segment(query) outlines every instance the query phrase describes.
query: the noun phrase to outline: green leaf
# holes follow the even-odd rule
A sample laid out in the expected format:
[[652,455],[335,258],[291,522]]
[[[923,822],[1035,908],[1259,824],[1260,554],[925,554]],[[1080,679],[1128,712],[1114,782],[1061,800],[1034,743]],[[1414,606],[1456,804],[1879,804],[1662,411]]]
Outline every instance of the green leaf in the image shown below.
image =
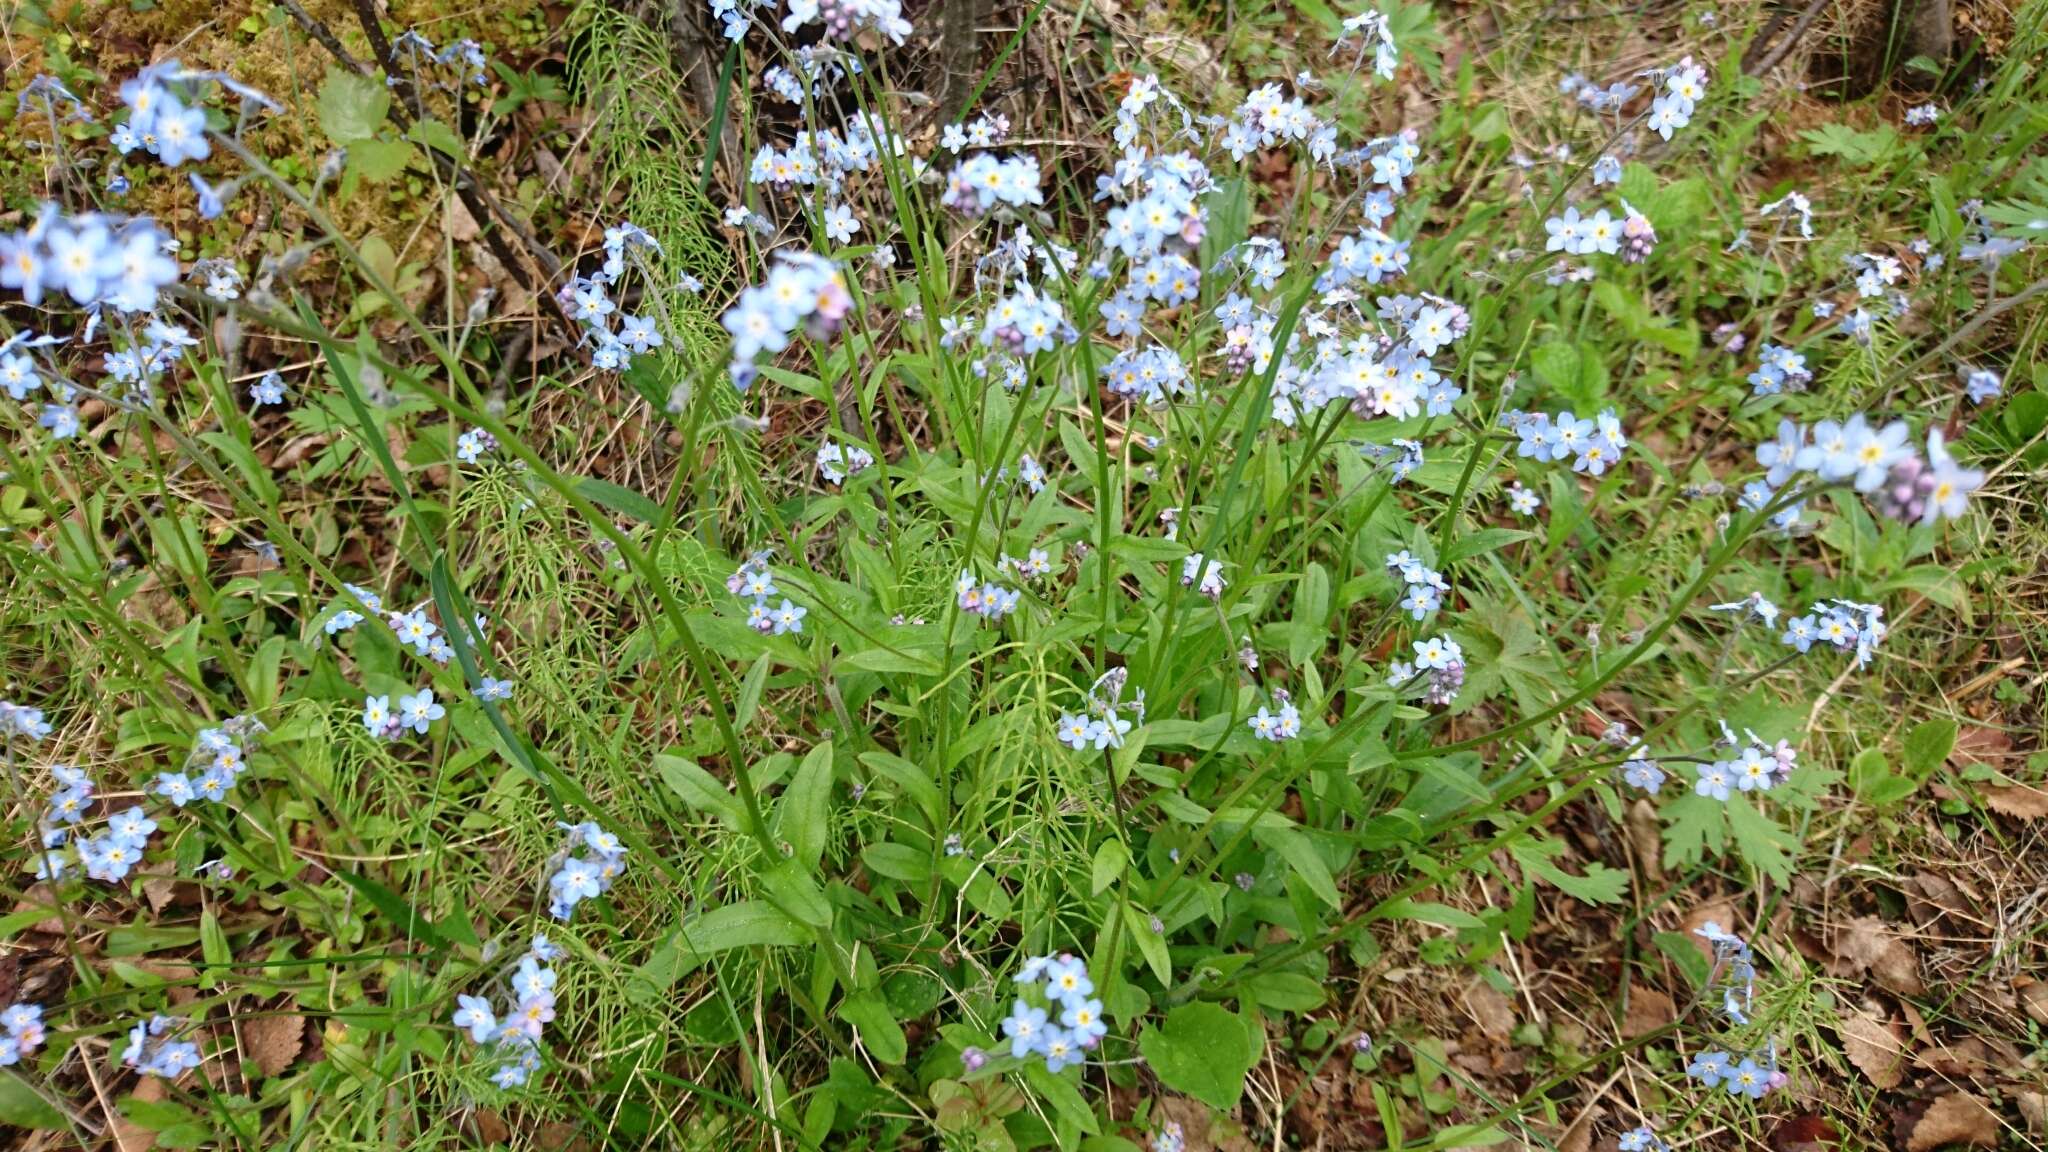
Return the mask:
[[1049,1071],[1043,1062],[1034,1060],[1026,1064],[1023,1071],[1025,1079],[1052,1108],[1059,1119],[1076,1133],[1093,1133],[1098,1131],[1100,1126],[1091,1108],[1074,1083],[1064,1076]]
[[0,1074],[0,1125],[23,1129],[60,1129],[67,1126],[62,1114],[16,1074],[8,1072]]
[[233,956],[228,940],[214,912],[210,909],[204,909],[200,919],[200,937],[203,959],[207,968],[201,973],[202,987],[214,987],[232,964]]
[[926,817],[929,827],[936,832],[942,823],[943,803],[940,793],[927,772],[917,765],[901,757],[878,751],[872,751],[860,754],[860,762],[901,789]]
[[1667,869],[1689,868],[1702,862],[1709,851],[1718,852],[1726,842],[1726,819],[1722,806],[1714,800],[1689,791],[1663,806],[1665,849],[1662,862]]
[[735,708],[733,721],[735,728],[744,729],[750,722],[759,704],[768,676],[772,669],[772,656],[764,651],[750,667],[742,681],[740,693]]
[[445,123],[436,119],[428,119],[415,122],[407,134],[407,138],[420,145],[434,149],[454,160],[460,161],[466,159],[466,150],[459,135]]
[[1224,1111],[1233,1108],[1243,1094],[1245,1078],[1251,1065],[1250,1038],[1242,1020],[1214,1003],[1198,1002],[1172,1008],[1160,1028],[1147,1028],[1139,1037],[1139,1050],[1163,1084]]
[[414,145],[401,140],[366,139],[347,145],[347,166],[358,178],[374,183],[383,183],[402,173],[415,154]]
[[1172,986],[1172,969],[1170,953],[1162,933],[1153,929],[1151,915],[1134,908],[1131,913],[1123,918],[1126,931],[1151,970],[1162,986]]
[[1656,932],[1651,941],[1686,977],[1693,988],[1703,990],[1711,977],[1711,965],[1693,937],[1680,932]]
[[333,873],[364,897],[380,914],[395,924],[393,930],[402,936],[413,936],[437,949],[446,949],[451,946],[449,941],[427,917],[417,912],[405,898],[366,876],[343,869]]
[[1869,131],[1860,131],[1844,125],[1831,123],[1799,133],[1816,156],[1838,156],[1852,165],[1871,166],[1886,158],[1898,144],[1898,133],[1886,124]]
[[1095,853],[1092,867],[1091,894],[1100,894],[1112,885],[1124,874],[1129,862],[1129,852],[1120,839],[1112,837],[1104,840]]
[[1332,873],[1308,836],[1295,828],[1262,826],[1254,828],[1253,839],[1280,855],[1322,901],[1334,908],[1342,908],[1342,899],[1336,887]]
[[811,936],[797,921],[767,902],[750,900],[723,906],[692,919],[663,942],[635,976],[643,999],[667,989],[677,980],[726,950],[751,947],[792,947],[810,940]]
[[377,79],[330,66],[317,96],[317,116],[323,132],[336,144],[349,147],[372,138],[384,121],[392,99],[385,85]]
[[760,872],[761,891],[775,906],[810,927],[825,928],[832,924],[833,910],[822,889],[812,875],[799,861],[791,859]]
[[908,883],[922,883],[930,878],[930,862],[927,855],[907,845],[885,842],[868,846],[862,853],[863,862],[871,870],[882,876]]
[[1320,26],[1326,35],[1335,37],[1341,30],[1341,21],[1331,7],[1322,0],[1292,0],[1297,11]]
[[1958,723],[1950,718],[1943,717],[1928,720],[1914,727],[1906,736],[1904,744],[1906,766],[1917,780],[1924,780],[1944,764],[1952,751],[1958,734]]
[[903,1030],[891,1014],[884,998],[877,992],[863,992],[845,998],[839,1006],[838,1016],[854,1026],[860,1041],[876,1059],[885,1064],[894,1065],[902,1064],[907,1059],[907,1043]]
[[1574,875],[1564,870],[1554,859],[1564,851],[1564,845],[1556,840],[1518,841],[1510,845],[1510,854],[1529,871],[1576,899],[1592,903],[1618,903],[1628,890],[1628,873],[1594,862],[1585,863],[1583,875]]
[[1463,533],[1452,540],[1440,558],[1440,564],[1445,567],[1460,561],[1485,554],[1535,535],[1525,530],[1490,527]]
[[1757,808],[1745,795],[1731,795],[1726,805],[1730,835],[1743,859],[1780,883],[1789,882],[1794,869],[1794,858],[1800,847],[1798,841],[1781,827],[1777,821]]
[[831,740],[827,740],[815,746],[805,757],[790,784],[776,805],[775,818],[777,836],[791,845],[793,859],[812,871],[818,867],[829,835],[830,798],[833,779],[833,749]]
[[1320,1007],[1326,998],[1326,990],[1321,982],[1305,974],[1296,972],[1271,972],[1258,975],[1244,982],[1244,987],[1253,999],[1263,1007],[1285,1012],[1308,1012]]
[[594,503],[654,526],[664,526],[669,518],[663,506],[643,494],[613,483],[592,477],[584,477],[577,480],[574,487],[578,494]]
[[843,666],[873,672],[892,674],[938,675],[943,669],[936,659],[906,651],[874,647],[862,649],[844,656],[838,662]]
[[1405,919],[1459,929],[1477,929],[1485,926],[1485,921],[1472,913],[1440,903],[1419,902],[1404,898],[1387,904],[1374,919]]
[[1298,666],[1304,663],[1329,641],[1327,625],[1331,588],[1329,574],[1321,564],[1310,562],[1304,569],[1298,585],[1288,652],[1290,663]]
[[726,786],[692,760],[665,754],[654,757],[657,771],[670,788],[689,808],[717,816],[736,828],[745,828],[743,810]]

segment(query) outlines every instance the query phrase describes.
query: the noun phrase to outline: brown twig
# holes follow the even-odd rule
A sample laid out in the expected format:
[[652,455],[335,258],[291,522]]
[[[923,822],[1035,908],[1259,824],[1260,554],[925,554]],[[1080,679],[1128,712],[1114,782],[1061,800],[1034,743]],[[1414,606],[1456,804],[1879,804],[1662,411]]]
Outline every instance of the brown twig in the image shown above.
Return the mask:
[[[1744,75],[1759,76],[1771,71],[1800,41],[1830,0],[1811,0],[1788,33],[1759,58],[1753,61],[1745,59],[1743,69]],[[1760,36],[1758,42],[1752,45],[1752,53],[1765,41]]]
[[[529,259],[522,260],[496,230],[482,229],[483,238],[502,267],[522,274],[525,289],[545,303],[550,313],[572,340],[581,332],[556,298],[551,286],[562,276],[563,264],[524,222],[505,209],[456,159],[428,146],[420,150],[454,190],[470,214],[480,225],[494,219],[520,240]],[[323,23],[306,11],[298,0],[281,0],[300,27],[343,65],[359,75],[370,76],[379,70],[392,81],[401,99],[390,111],[402,131],[409,131],[413,123],[426,117],[410,78],[397,69],[389,39],[384,34],[372,0],[356,0],[355,11],[378,64],[377,69],[355,58]]]

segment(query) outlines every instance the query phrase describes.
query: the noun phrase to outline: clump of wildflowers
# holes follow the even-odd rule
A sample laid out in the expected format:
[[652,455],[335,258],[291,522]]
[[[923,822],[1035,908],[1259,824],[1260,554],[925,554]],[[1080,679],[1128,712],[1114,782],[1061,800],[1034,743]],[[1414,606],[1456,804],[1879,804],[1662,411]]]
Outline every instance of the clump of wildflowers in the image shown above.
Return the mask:
[[1781,486],[1807,474],[1825,483],[1846,484],[1865,496],[1880,514],[1897,520],[1930,524],[1946,518],[1958,518],[1967,512],[1969,495],[1982,486],[1986,474],[1980,469],[1963,468],[1954,460],[1939,429],[1929,429],[1924,454],[1911,443],[1911,433],[1904,421],[1895,420],[1878,427],[1860,412],[1843,421],[1821,420],[1809,430],[1789,419],[1780,421],[1776,437],[1756,448],[1756,461],[1767,469],[1762,487],[1750,492],[1751,506],[1762,507]]
[[1388,684],[1405,693],[1420,684],[1424,702],[1444,707],[1453,702],[1463,685],[1466,670],[1461,647],[1447,636],[1437,636],[1413,642],[1414,661],[1396,660],[1390,666]]
[[999,205],[1017,208],[1042,204],[1041,175],[1038,160],[1029,154],[999,158],[990,153],[980,151],[955,166],[948,175],[941,203],[966,216],[978,216],[992,211]]
[[1618,1139],[1619,1152],[1665,1152],[1668,1146],[1645,1124],[1621,1135]]
[[778,606],[769,599],[780,591],[768,564],[769,551],[753,553],[726,581],[727,589],[734,594],[750,598],[747,620],[748,625],[760,633],[774,635],[801,633],[808,610],[785,597]]
[[175,242],[149,218],[125,219],[93,213],[64,217],[55,204],[45,203],[27,229],[0,237],[0,288],[17,290],[28,305],[40,305],[46,292],[66,294],[75,304],[88,307],[106,306],[124,314],[154,311],[160,291],[178,282],[179,264],[167,253],[175,250]]
[[1387,555],[1384,565],[1405,584],[1405,593],[1399,605],[1418,623],[1442,607],[1444,597],[1449,591],[1449,586],[1442,575],[1403,550]]
[[1766,342],[1760,353],[1761,361],[1759,368],[1748,377],[1755,395],[1773,395],[1789,389],[1795,391],[1804,390],[1812,378],[1812,373],[1807,369],[1804,356],[1788,348]]
[[1973,368],[1963,370],[1960,374],[1966,395],[1970,402],[1977,405],[1987,404],[2001,395],[2003,388],[2002,378],[1997,372],[1987,369]]
[[1653,795],[1657,794],[1668,777],[1656,760],[1650,757],[1644,746],[1637,745],[1629,754],[1623,766],[1622,774],[1624,781]]
[[424,736],[429,730],[432,722],[446,716],[445,706],[435,700],[431,686],[412,694],[401,694],[394,709],[389,695],[367,696],[361,718],[365,729],[378,738],[394,742],[403,738],[407,731]]
[[1883,622],[1883,607],[1844,599],[1820,602],[1807,614],[1790,620],[1780,640],[1800,653],[1808,652],[1815,643],[1822,643],[1840,650],[1854,650],[1855,665],[1861,667],[1867,664],[1877,647],[1888,633],[1888,626]]
[[1737,753],[1731,758],[1702,762],[1696,765],[1695,794],[1724,802],[1729,799],[1731,790],[1747,793],[1768,791],[1788,779],[1797,762],[1797,751],[1786,741],[1780,740],[1774,744],[1764,741],[1753,732],[1746,732],[1747,740],[1739,739],[1723,724],[1723,742]]
[[1573,471],[1599,476],[1618,462],[1629,445],[1619,417],[1611,408],[1590,419],[1579,418],[1568,409],[1554,418],[1545,413],[1515,410],[1504,414],[1504,420],[1517,437],[1516,456],[1541,462],[1570,460]]
[[1181,581],[1183,587],[1195,588],[1204,596],[1217,601],[1222,595],[1226,587],[1222,562],[1206,558],[1202,553],[1195,552],[1183,559]]
[[496,451],[498,445],[494,436],[483,428],[472,428],[459,435],[456,442],[456,458],[464,463],[477,464],[483,457]]
[[561,953],[543,934],[534,936],[532,949],[523,955],[507,979],[509,1008],[501,1015],[487,996],[459,995],[451,1023],[468,1034],[470,1041],[489,1050],[499,1061],[490,1081],[502,1090],[526,1084],[540,1065],[540,1041],[546,1024],[555,1019],[557,972],[546,965]]
[[737,388],[744,390],[755,376],[755,362],[760,355],[784,350],[797,330],[804,329],[814,340],[829,340],[852,303],[836,265],[811,253],[782,252],[762,285],[746,288],[721,320],[732,337],[731,376]]
[[42,709],[12,703],[5,700],[0,700],[0,742],[18,738],[31,743],[38,742],[51,732],[52,727],[45,719]]
[[836,485],[844,483],[846,479],[867,469],[875,463],[874,456],[861,446],[849,444],[844,445],[828,440],[818,447],[816,459],[820,475],[827,481]]
[[1107,1030],[1102,1003],[1092,995],[1095,990],[1084,961],[1068,953],[1057,956],[1030,957],[1014,979],[1028,995],[1018,997],[1001,1027],[1010,1041],[1010,1055],[1018,1060],[1034,1055],[1044,1057],[1048,1070],[1056,1073],[1083,1060],[1083,1053],[1097,1046]]
[[[1713,963],[1708,982],[1709,990],[1722,993],[1721,1014],[1737,1027],[1748,1025],[1755,991],[1756,973],[1754,956],[1748,943],[1709,920],[1694,932],[1711,946]],[[1708,1087],[1721,1087],[1731,1095],[1758,1099],[1787,1080],[1778,1066],[1774,1041],[1760,1054],[1737,1054],[1721,1048],[1706,1049],[1686,1065],[1687,1075]]]
[[1275,712],[1264,705],[1246,722],[1257,739],[1274,742],[1291,740],[1299,736],[1302,728],[1302,719],[1298,709],[1284,690],[1275,690],[1273,695],[1278,708]]
[[27,1002],[16,1002],[0,1013],[0,1066],[12,1066],[30,1057],[44,1044],[46,1037],[42,1006]]
[[1115,668],[1104,673],[1091,687],[1083,709],[1080,713],[1062,715],[1057,723],[1056,737],[1077,752],[1091,748],[1098,750],[1122,747],[1124,737],[1134,728],[1134,721],[1123,718],[1120,711],[1127,706],[1132,709],[1138,723],[1142,723],[1145,715],[1144,690],[1138,690],[1133,701],[1126,705],[1120,697],[1128,678],[1127,669]]
[[998,621],[1013,612],[1021,601],[1021,591],[979,581],[970,570],[963,569],[955,581],[956,606],[964,613]]
[[181,1023],[174,1018],[156,1014],[146,1021],[136,1023],[128,1032],[128,1045],[121,1056],[123,1064],[138,1071],[141,1075],[173,1080],[200,1066],[202,1060],[196,1043],[175,1038],[172,1031]]
[[[608,891],[625,869],[627,850],[619,838],[593,822],[560,826],[570,834],[570,843],[563,853],[562,861],[549,880],[549,913],[557,920],[568,921],[578,903]],[[588,849],[588,856],[574,855],[580,849]]]

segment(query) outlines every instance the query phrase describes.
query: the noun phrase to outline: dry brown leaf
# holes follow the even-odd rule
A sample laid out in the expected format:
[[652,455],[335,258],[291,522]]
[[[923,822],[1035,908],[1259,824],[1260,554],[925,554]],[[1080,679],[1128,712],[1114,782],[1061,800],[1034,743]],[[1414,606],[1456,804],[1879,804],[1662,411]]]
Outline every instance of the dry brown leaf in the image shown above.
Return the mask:
[[1590,1152],[1594,1124],[1607,1110],[1596,1102],[1583,1109],[1578,1117],[1563,1133],[1555,1145],[1557,1152]]
[[2013,742],[2011,736],[2000,728],[1987,726],[1973,726],[1960,729],[1947,762],[1959,767],[1982,763],[1995,764],[2013,753]]
[[1193,1099],[1175,1096],[1161,1096],[1156,1101],[1155,1114],[1176,1121],[1182,1128],[1186,1152],[1258,1152],[1256,1144],[1252,1144],[1235,1122]]
[[1926,926],[1945,915],[1967,922],[1975,919],[1975,909],[1968,893],[1956,883],[1946,877],[1930,873],[1919,873],[1908,877],[1905,887],[1909,906],[1917,923]]
[[1703,958],[1712,961],[1713,957],[1712,946],[1703,938],[1698,935],[1698,930],[1711,921],[1724,931],[1735,931],[1734,907],[1729,902],[1715,901],[1695,907],[1684,918],[1681,924],[1681,931],[1699,950]]
[[1621,1027],[1622,1038],[1631,1040],[1644,1036],[1671,1023],[1677,1018],[1676,1005],[1670,996],[1657,989],[1636,985],[1629,990],[1629,1002]]
[[1495,1040],[1507,1039],[1515,1028],[1515,1016],[1512,1005],[1506,996],[1482,980],[1476,978],[1468,984],[1465,993],[1465,1002],[1483,1034]]
[[1841,1141],[1840,1132],[1829,1122],[1815,1112],[1801,1112],[1788,1117],[1781,1121],[1771,1134],[1770,1145],[1774,1152],[1824,1152],[1839,1145]]
[[448,235],[458,243],[466,243],[475,239],[480,235],[479,225],[463,200],[459,197],[452,197],[446,215],[446,227]]
[[1933,1071],[1951,1083],[1963,1080],[1983,1080],[1996,1077],[2002,1072],[2019,1067],[2022,1060],[2021,1054],[2009,1044],[1996,1037],[1965,1036],[1946,1043],[1940,1043],[1915,1052],[1914,1064]]
[[304,1018],[294,1013],[257,1016],[242,1026],[242,1037],[247,1058],[266,1076],[277,1076],[294,1062],[303,1048],[305,1024]]
[[2026,1091],[2018,1091],[2014,1093],[2015,1101],[2030,1130],[2037,1134],[2048,1134],[2048,1094]]
[[1919,960],[1912,947],[1898,937],[1881,921],[1873,917],[1863,917],[1852,921],[1838,934],[1834,946],[1836,954],[1859,969],[1868,971],[1880,986],[1898,994],[1910,996],[1925,995],[1925,986],[1919,974]]
[[2023,785],[2010,785],[1986,786],[1980,789],[1986,805],[1996,812],[2022,819],[2031,820],[2048,818],[2048,791]]
[[1643,870],[1645,877],[1654,883],[1660,883],[1666,878],[1661,863],[1661,838],[1662,820],[1656,809],[1647,799],[1638,798],[1628,811],[1626,818],[1626,829],[1636,858]]
[[2022,976],[2015,979],[2014,986],[2020,1005],[2028,1017],[2038,1024],[2048,1026],[2048,983],[2030,977]]
[[1896,1024],[1865,1011],[1858,1011],[1843,1018],[1838,1029],[1847,1058],[1879,1089],[1894,1089],[1904,1079],[1904,1031]]
[[1907,1138],[1907,1152],[1931,1152],[1935,1149],[1955,1145],[1996,1149],[2000,1139],[2001,1127],[1997,1117],[1977,1098],[1967,1093],[1954,1093],[1937,1099],[1913,1126]]

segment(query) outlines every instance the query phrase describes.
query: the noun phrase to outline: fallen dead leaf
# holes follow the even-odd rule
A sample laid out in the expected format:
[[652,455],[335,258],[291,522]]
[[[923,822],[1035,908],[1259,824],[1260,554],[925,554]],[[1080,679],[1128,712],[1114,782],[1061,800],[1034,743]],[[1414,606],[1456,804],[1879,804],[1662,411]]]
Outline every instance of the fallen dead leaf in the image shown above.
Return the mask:
[[294,1062],[303,1048],[305,1024],[304,1018],[296,1013],[257,1016],[242,1027],[242,1034],[246,1054],[264,1076],[277,1076]]
[[1896,1024],[1866,1011],[1860,1010],[1842,1018],[1838,1029],[1847,1058],[1879,1089],[1894,1089],[1904,1079],[1904,1031]]
[[475,239],[480,235],[479,225],[463,200],[459,196],[451,197],[446,217],[446,226],[448,234],[455,242],[466,243]]
[[1932,873],[1918,873],[1908,878],[1905,886],[1909,907],[1916,921],[1924,927],[1946,915],[1965,922],[1974,921],[1976,910],[1969,894],[1954,881]]
[[1786,1118],[1773,1131],[1769,1143],[1774,1152],[1823,1152],[1839,1145],[1840,1132],[1824,1118],[1813,1112],[1802,1112]]
[[1671,1023],[1677,1018],[1676,1005],[1670,996],[1659,990],[1643,986],[1633,986],[1629,991],[1629,1002],[1621,1027],[1622,1038],[1632,1040],[1648,1034]]
[[1597,1102],[1583,1109],[1578,1117],[1564,1132],[1556,1143],[1557,1152],[1590,1152],[1594,1124],[1607,1110]]
[[1666,878],[1661,863],[1662,843],[1661,839],[1662,819],[1653,805],[1646,799],[1638,798],[1626,814],[1626,829],[1636,858],[1643,870],[1645,877],[1654,883],[1661,883]]
[[2014,1099],[2030,1130],[2038,1135],[2048,1134],[2048,1094],[2028,1091],[2019,1091],[2014,1093]]
[[1937,1099],[1914,1124],[1907,1138],[1907,1152],[1931,1152],[1935,1149],[1952,1145],[1993,1148],[1999,1145],[2001,1127],[1997,1117],[1977,1098],[1967,1093],[1954,1093]]
[[1995,765],[2012,754],[2014,745],[2011,736],[1999,728],[1988,726],[1971,726],[1959,731],[1947,762],[1958,767],[1982,763]]
[[1156,1100],[1155,1114],[1174,1121],[1181,1125],[1186,1152],[1257,1152],[1257,1146],[1250,1142],[1237,1124],[1190,1097],[1163,1096]]
[[1467,985],[1465,993],[1466,1006],[1478,1024],[1480,1031],[1490,1038],[1497,1040],[1507,1039],[1512,1033],[1516,1022],[1512,1004],[1506,996],[1482,980],[1475,979]]
[[1933,1071],[1951,1083],[1963,1080],[1982,1080],[1995,1077],[2002,1071],[2020,1067],[2022,1055],[2001,1039],[1966,1036],[1948,1043],[1938,1044],[1915,1053],[1914,1064]]
[[2023,976],[2015,979],[2014,985],[2021,1007],[2028,1017],[2038,1024],[2048,1026],[2048,983],[2029,977]]
[[1711,921],[1724,931],[1735,931],[1735,918],[1733,905],[1721,900],[1694,907],[1683,919],[1680,931],[1689,938],[1705,959],[1711,961],[1713,957],[1712,946],[1704,939],[1697,935],[1698,930]]
[[1986,786],[1980,789],[1986,805],[1996,812],[2021,819],[2031,820],[2048,818],[2048,791],[2023,785],[2008,785]]
[[1850,922],[1837,936],[1834,947],[1836,954],[1860,970],[1867,971],[1878,984],[1890,991],[1907,996],[1924,996],[1925,987],[1919,972],[1919,959],[1911,946],[1899,938],[1881,921],[1873,917],[1861,917]]

